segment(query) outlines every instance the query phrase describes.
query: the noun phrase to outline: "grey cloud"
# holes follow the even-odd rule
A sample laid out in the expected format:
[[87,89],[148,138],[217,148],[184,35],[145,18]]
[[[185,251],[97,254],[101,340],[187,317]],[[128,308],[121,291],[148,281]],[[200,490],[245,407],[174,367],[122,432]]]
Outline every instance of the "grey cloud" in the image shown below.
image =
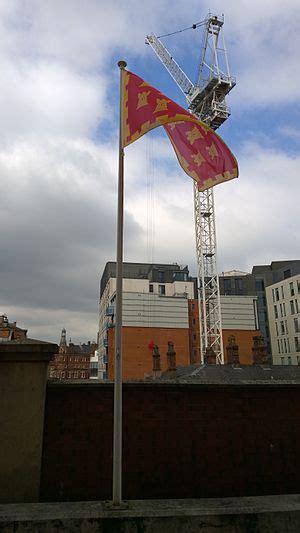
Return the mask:
[[[98,299],[98,291],[99,273],[107,259],[115,257],[116,225],[116,176],[111,173],[99,148],[98,158],[93,158],[95,150],[91,145],[90,158],[87,151],[79,167],[79,147],[77,144],[74,154],[68,145],[64,153],[68,160],[60,159],[53,145],[46,158],[35,153],[35,165],[30,162],[28,170],[26,166],[27,160],[23,153],[21,175],[16,172],[13,179],[10,173],[10,169],[2,164],[1,175],[2,204],[0,214],[1,226],[6,228],[2,234],[0,247],[1,267],[2,274],[0,283],[2,304],[10,304],[42,307],[46,304],[49,309],[89,310]],[[134,241],[141,237],[141,229],[130,213],[126,213],[126,232],[128,241]],[[76,177],[73,178],[77,162]]]

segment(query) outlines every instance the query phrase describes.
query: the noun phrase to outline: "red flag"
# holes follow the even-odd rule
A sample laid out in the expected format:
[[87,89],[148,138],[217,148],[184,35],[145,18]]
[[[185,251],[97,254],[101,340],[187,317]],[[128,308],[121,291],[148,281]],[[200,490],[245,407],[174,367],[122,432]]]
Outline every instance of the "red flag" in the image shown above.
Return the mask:
[[183,108],[131,72],[124,71],[124,118],[123,131],[124,147],[130,144],[153,128],[164,126],[175,151],[180,164],[186,173],[198,183],[198,190],[203,191],[219,183],[238,177],[238,165],[236,160],[225,143],[214,131]]

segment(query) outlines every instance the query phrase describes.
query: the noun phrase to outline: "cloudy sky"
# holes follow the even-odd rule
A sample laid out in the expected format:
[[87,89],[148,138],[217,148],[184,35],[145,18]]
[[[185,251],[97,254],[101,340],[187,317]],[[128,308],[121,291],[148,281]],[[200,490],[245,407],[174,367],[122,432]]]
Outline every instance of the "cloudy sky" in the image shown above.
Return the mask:
[[[0,185],[0,310],[22,327],[28,328],[30,337],[58,341],[62,327],[66,327],[68,337],[77,342],[96,338],[100,278],[106,261],[115,260],[118,141],[118,59],[126,59],[128,68],[184,106],[183,96],[149,46],[144,45],[145,35],[151,32],[160,35],[184,28],[204,19],[209,10],[225,16],[225,33],[231,71],[238,81],[229,98],[232,115],[219,131],[239,161],[240,178],[215,188],[219,271],[234,269],[250,271],[253,265],[275,260],[300,258],[299,217],[300,178],[300,121],[299,92],[300,6],[298,0],[281,1],[277,0],[189,0],[188,4],[180,0],[113,0],[109,3],[101,0],[0,0],[0,68]],[[125,261],[178,262],[196,273],[192,189],[192,183],[177,164],[163,131],[153,131],[126,149],[126,201]],[[190,30],[163,41],[193,81],[196,77],[201,47],[201,30]]]

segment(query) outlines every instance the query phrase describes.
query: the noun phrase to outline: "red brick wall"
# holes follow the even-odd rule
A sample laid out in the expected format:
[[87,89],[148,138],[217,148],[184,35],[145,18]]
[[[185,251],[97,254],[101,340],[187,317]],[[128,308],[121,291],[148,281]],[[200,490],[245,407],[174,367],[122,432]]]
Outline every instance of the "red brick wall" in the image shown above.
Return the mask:
[[239,348],[239,358],[240,364],[253,364],[253,356],[252,352],[253,342],[253,337],[261,335],[259,330],[248,331],[250,330],[233,330],[226,329],[222,330],[224,350],[224,356],[225,364],[227,361],[227,355],[226,346],[228,346],[228,338],[233,335],[237,344]]
[[[166,385],[154,383],[131,383],[124,385],[123,398],[123,484],[124,498],[184,498],[237,496],[290,493],[300,492],[300,388],[291,386],[242,386]],[[110,499],[112,479],[112,429],[113,387],[111,383],[97,384],[82,384],[48,384],[46,407],[41,488],[41,498],[46,501]]]
[[[161,367],[162,371],[167,369],[167,358],[166,353],[168,349],[168,341],[174,342],[174,347],[176,354],[176,365],[190,365],[189,346],[189,334],[188,329],[178,328],[162,328],[130,327],[122,327],[123,343],[123,379],[144,379],[145,375],[152,374],[153,365],[152,352],[149,348],[149,343],[152,341],[158,345],[161,357]],[[115,330],[111,328],[108,332],[108,378],[113,380],[114,370],[114,352]]]

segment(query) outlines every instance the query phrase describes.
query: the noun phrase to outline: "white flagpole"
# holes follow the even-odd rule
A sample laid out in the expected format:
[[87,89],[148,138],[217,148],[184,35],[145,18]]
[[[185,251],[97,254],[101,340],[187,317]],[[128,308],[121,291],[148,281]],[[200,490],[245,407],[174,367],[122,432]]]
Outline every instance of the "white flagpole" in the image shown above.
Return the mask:
[[114,373],[114,424],[113,447],[113,505],[120,506],[122,501],[122,292],[123,270],[123,229],[124,207],[124,153],[123,130],[123,107],[124,91],[123,86],[124,70],[127,65],[125,61],[119,61],[118,65],[120,69],[120,119],[119,142],[119,160],[118,183],[118,205],[117,228],[117,251],[116,274],[116,312],[115,335],[115,350]]

